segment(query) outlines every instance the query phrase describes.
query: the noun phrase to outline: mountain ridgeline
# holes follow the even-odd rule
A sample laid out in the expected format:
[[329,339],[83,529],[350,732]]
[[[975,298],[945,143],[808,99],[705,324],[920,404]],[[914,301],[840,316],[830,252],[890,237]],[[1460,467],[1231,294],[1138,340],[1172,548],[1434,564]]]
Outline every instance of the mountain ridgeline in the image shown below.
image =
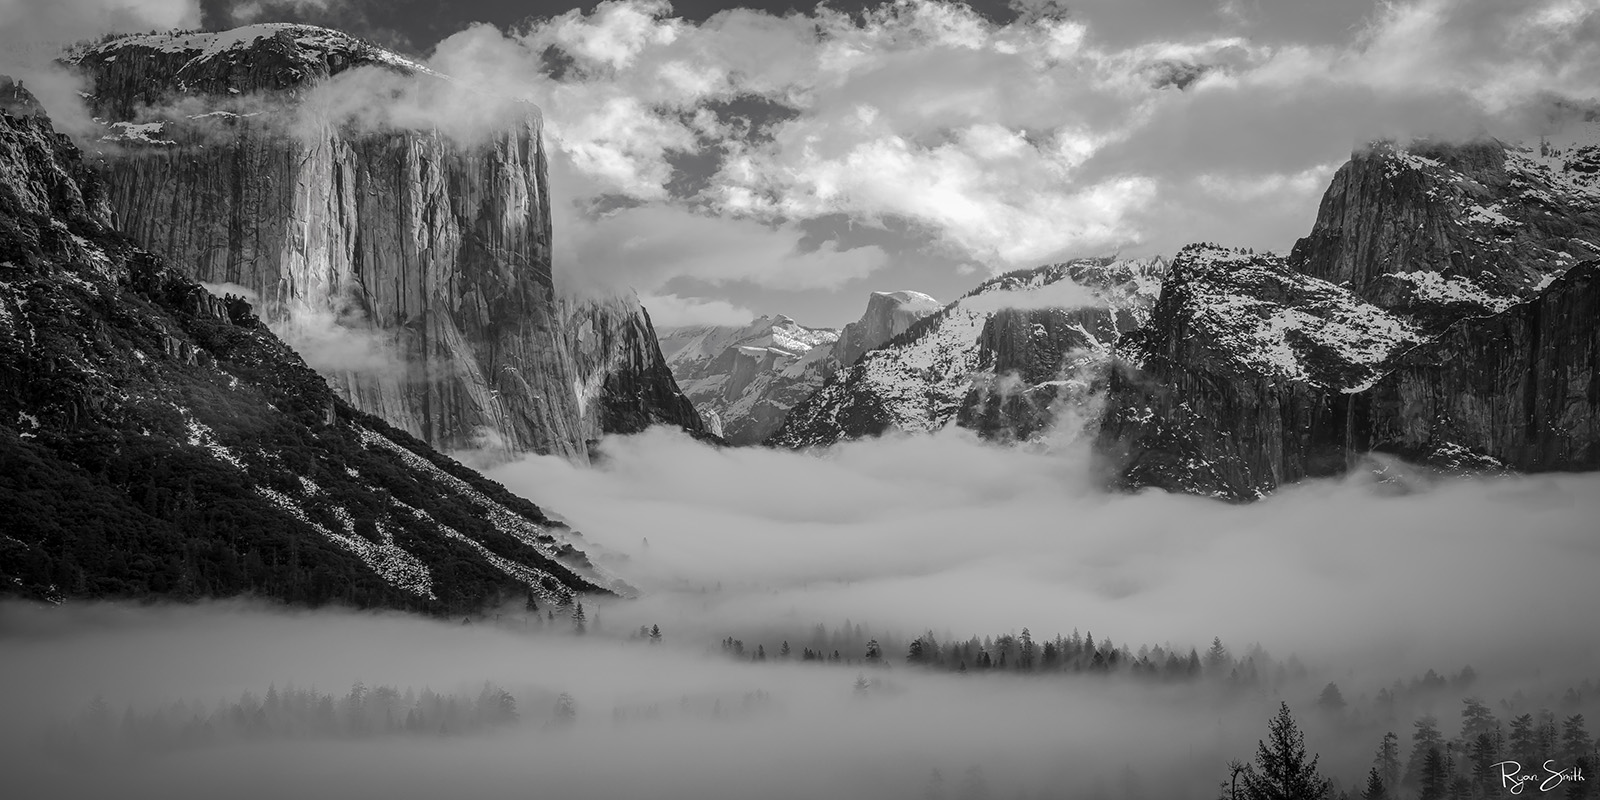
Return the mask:
[[1147,315],[1166,264],[1162,260],[1087,259],[1016,272],[990,280],[954,303],[926,316],[838,372],[791,412],[768,441],[775,446],[802,448],[822,446],[889,431],[928,432],[954,424],[996,441],[1022,441],[1048,434],[1057,416],[1081,402],[1101,377],[1121,334],[1136,327]]
[[1117,484],[1130,488],[1149,486],[1238,500],[1256,498],[1287,482],[1344,472],[1373,451],[1452,471],[1593,469],[1600,466],[1600,161],[1592,134],[1568,143],[1520,146],[1491,141],[1455,145],[1421,142],[1405,148],[1384,144],[1358,154],[1334,176],[1311,234],[1298,242],[1288,258],[1191,245],[1176,258],[1149,323],[1125,339],[1124,366],[1112,376],[1099,442]]
[[839,330],[806,327],[785,316],[762,317],[744,326],[690,326],[666,330],[661,345],[678,383],[718,434],[734,445],[760,444],[776,431],[790,410],[863,354],[884,344],[942,306],[933,298],[915,291],[872,292],[862,317]]
[[1056,433],[1091,436],[1113,484],[1126,489],[1149,487],[1245,501],[1305,478],[1341,474],[1379,452],[1448,471],[1593,469],[1600,463],[1600,125],[1589,120],[1578,134],[1525,146],[1497,141],[1379,143],[1357,154],[1333,177],[1312,231],[1286,256],[1200,244],[1186,246],[1170,261],[1082,260],[997,277],[839,370],[788,414],[768,442],[783,447],[813,447],[893,431],[933,431],[953,424],[1000,442],[1042,440]]
[[217,297],[161,257],[142,249],[112,228],[112,190],[21,88],[0,80],[0,332],[0,558],[0,594],[37,599],[159,597],[186,599],[247,594],[312,605],[330,602],[454,614],[509,599],[565,603],[579,593],[629,591],[579,551],[583,539],[535,507],[346,400],[267,328],[244,299]]
[[[636,432],[649,423],[668,423],[699,434],[703,423],[672,382],[642,308],[631,298],[562,299],[552,275],[550,199],[541,119],[532,105],[475,97],[473,88],[377,47],[334,31],[302,25],[262,24],[226,32],[124,36],[75,51],[69,58],[90,83],[88,102],[106,127],[93,159],[105,174],[108,202],[121,230],[200,282],[251,297],[263,318],[352,404],[444,450],[493,445],[510,452],[556,453],[583,460],[602,434]],[[443,113],[425,111],[462,96],[482,118],[457,131]]]

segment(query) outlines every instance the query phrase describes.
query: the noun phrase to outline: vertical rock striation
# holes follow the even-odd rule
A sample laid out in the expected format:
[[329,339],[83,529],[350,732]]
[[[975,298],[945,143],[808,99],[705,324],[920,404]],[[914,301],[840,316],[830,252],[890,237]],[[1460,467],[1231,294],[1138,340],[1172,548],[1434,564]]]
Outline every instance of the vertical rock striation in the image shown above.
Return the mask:
[[655,425],[675,426],[693,435],[704,436],[707,432],[696,407],[678,388],[646,311],[633,294],[601,298],[562,298],[559,303],[563,320],[564,352],[571,355],[582,430],[586,441],[592,442],[607,434],[633,434]]
[[[116,219],[129,234],[203,282],[252,297],[270,324],[350,402],[443,449],[495,443],[513,452],[532,451],[584,458],[590,438],[576,363],[595,358],[571,353],[552,278],[550,199],[540,118],[532,105],[483,100],[493,117],[472,130],[445,129],[450,121],[397,115],[392,110],[474,90],[406,59],[337,32],[299,25],[255,25],[219,34],[127,36],[72,54],[92,85],[91,103],[109,131],[99,147]],[[670,383],[644,394],[672,398]]]

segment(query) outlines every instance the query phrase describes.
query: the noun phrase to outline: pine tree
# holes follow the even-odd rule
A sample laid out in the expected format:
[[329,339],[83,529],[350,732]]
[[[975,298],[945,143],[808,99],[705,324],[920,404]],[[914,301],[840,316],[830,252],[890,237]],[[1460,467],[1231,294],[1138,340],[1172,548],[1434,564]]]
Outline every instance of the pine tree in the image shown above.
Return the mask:
[[1463,700],[1462,723],[1460,738],[1463,742],[1474,742],[1479,735],[1487,733],[1491,734],[1498,728],[1498,723],[1490,709],[1478,698],[1467,698]]
[[1500,783],[1498,769],[1495,765],[1501,761],[1498,740],[1494,732],[1484,732],[1477,734],[1468,747],[1468,758],[1472,766],[1472,778],[1479,791],[1486,796],[1492,796],[1495,787]]
[[1219,673],[1222,667],[1228,663],[1230,659],[1228,651],[1221,641],[1219,637],[1214,637],[1213,643],[1205,656],[1205,667],[1209,673]]
[[586,619],[584,609],[581,602],[577,602],[574,607],[571,613],[571,618],[574,632],[579,635],[586,634]]
[[1377,767],[1373,767],[1369,771],[1366,785],[1361,794],[1362,800],[1389,800],[1389,795],[1382,778]]
[[536,615],[539,610],[539,607],[532,589],[528,589],[525,602],[525,611]]
[[662,639],[662,634],[659,625],[652,625],[649,632],[649,640],[652,645],[661,643]]
[[1327,712],[1339,712],[1345,707],[1346,703],[1339,689],[1335,683],[1330,682],[1322,691],[1317,700],[1318,707]]
[[1443,740],[1437,726],[1437,719],[1431,715],[1424,715],[1414,722],[1413,747],[1402,780],[1402,785],[1412,789],[1419,788],[1426,760],[1431,750],[1442,750]]
[[1392,731],[1385,734],[1376,755],[1374,767],[1382,780],[1384,786],[1392,790],[1399,786],[1401,775],[1398,740],[1397,736]]
[[1594,773],[1594,758],[1586,755],[1575,760],[1571,765],[1584,780],[1567,781],[1566,800],[1585,800],[1594,796],[1597,790],[1591,788],[1595,780]]
[[1297,727],[1286,703],[1281,703],[1279,712],[1269,723],[1269,740],[1260,741],[1254,764],[1246,766],[1241,775],[1245,799],[1250,800],[1324,800],[1331,796],[1331,783],[1318,774],[1319,757],[1307,754],[1303,735]]
[[868,641],[866,648],[865,658],[868,663],[877,663],[881,661],[882,657],[881,649],[877,640],[874,638]]
[[555,720],[557,724],[568,724],[575,720],[577,711],[574,698],[570,694],[563,692],[558,697],[555,707]]
[[780,658],[786,660],[791,657],[791,649],[787,640],[784,640],[781,645],[779,654]]
[[1586,731],[1584,718],[1582,714],[1575,714],[1564,721],[1561,742],[1560,756],[1562,760],[1562,765],[1569,767],[1577,761],[1590,753],[1594,745]]
[[1537,756],[1532,715],[1525,713],[1514,718],[1510,724],[1510,731],[1508,739],[1509,757],[1525,766],[1534,764]]
[[1426,751],[1419,772],[1419,789],[1418,800],[1444,800],[1448,786],[1449,774],[1444,755],[1439,747],[1433,746]]

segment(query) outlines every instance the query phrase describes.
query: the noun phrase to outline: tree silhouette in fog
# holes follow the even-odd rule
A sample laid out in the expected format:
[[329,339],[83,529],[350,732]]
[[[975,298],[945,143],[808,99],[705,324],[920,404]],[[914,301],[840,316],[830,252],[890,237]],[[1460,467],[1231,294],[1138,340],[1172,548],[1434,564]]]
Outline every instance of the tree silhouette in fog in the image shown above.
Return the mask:
[[1286,703],[1280,703],[1280,710],[1269,724],[1268,739],[1259,741],[1255,761],[1240,772],[1241,794],[1247,800],[1322,800],[1331,796],[1331,784],[1318,773],[1318,756],[1308,754],[1302,733],[1296,724]]

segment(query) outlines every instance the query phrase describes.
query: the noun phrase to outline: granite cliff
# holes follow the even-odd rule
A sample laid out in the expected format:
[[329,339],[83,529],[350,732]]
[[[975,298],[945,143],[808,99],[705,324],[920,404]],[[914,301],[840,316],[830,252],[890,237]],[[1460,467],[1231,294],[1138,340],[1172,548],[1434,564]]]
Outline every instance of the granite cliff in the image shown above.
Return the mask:
[[[651,353],[573,353],[578,330],[637,330],[643,316],[636,302],[559,303],[552,273],[550,204],[545,153],[537,108],[484,98],[469,130],[405,111],[473,93],[473,89],[385,50],[333,31],[307,26],[270,24],[220,33],[122,36],[70,55],[91,83],[88,100],[107,130],[97,149],[114,217],[129,236],[205,283],[253,298],[269,325],[305,356],[346,400],[443,449],[496,443],[512,452],[532,451],[584,458],[597,432],[623,432],[641,414],[700,430],[670,383],[647,385],[665,375]],[[621,404],[656,403],[635,414],[588,416],[588,385],[631,392]],[[647,346],[642,336],[604,336],[598,342]],[[615,374],[579,374],[580,363]]]
[[1595,466],[1597,373],[1593,259],[1600,251],[1600,148],[1583,135],[1567,142],[1380,145],[1356,154],[1334,177],[1312,232],[1285,258],[1201,245],[1188,247],[1174,262],[1149,323],[1127,337],[1119,353],[1124,367],[1113,372],[1099,443],[1115,483],[1130,488],[1150,486],[1233,499],[1252,499],[1304,477],[1342,473],[1369,452],[1390,453],[1445,469],[1573,470]]

